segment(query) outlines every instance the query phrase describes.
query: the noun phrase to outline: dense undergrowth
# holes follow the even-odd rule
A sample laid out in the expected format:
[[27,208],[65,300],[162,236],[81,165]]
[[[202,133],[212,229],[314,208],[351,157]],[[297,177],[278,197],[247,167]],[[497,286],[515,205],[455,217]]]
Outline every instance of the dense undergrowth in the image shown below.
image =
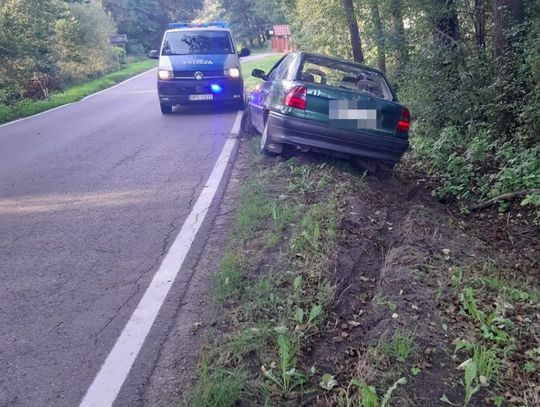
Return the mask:
[[[395,76],[401,100],[410,106],[414,114],[414,125],[412,133],[412,147],[408,162],[412,168],[425,171],[440,183],[435,192],[439,198],[454,198],[461,202],[462,206],[495,197],[505,193],[540,188],[540,20],[531,18],[528,23],[516,29],[519,34],[515,46],[496,62],[488,49],[478,54],[465,45],[461,51],[461,62],[452,68],[432,69],[434,57],[429,49],[418,53],[410,61],[402,74]],[[540,193],[521,196],[520,204],[540,209]],[[500,208],[504,210],[508,202],[501,202]]]

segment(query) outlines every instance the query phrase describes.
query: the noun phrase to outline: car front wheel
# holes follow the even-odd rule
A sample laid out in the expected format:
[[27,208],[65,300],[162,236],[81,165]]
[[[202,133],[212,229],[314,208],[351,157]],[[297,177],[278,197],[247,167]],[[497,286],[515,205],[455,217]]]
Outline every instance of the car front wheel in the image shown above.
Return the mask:
[[262,154],[274,156],[281,153],[283,149],[283,145],[278,143],[274,143],[270,141],[268,134],[268,121],[266,121],[264,129],[261,138],[261,143],[260,150]]
[[166,105],[160,103],[161,110],[162,114],[171,114],[172,112],[172,106]]

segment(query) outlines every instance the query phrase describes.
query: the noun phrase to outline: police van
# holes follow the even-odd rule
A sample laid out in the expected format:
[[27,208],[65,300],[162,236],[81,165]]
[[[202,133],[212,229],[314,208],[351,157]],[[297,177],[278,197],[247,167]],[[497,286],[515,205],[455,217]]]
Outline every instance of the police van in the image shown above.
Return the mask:
[[223,22],[212,22],[208,23],[171,23],[164,34],[160,50],[152,50],[149,54],[150,58],[159,60],[157,86],[162,114],[171,114],[173,106],[183,104],[208,103],[235,103],[239,108],[243,108],[243,82],[240,65],[240,58],[250,55],[248,48],[237,51],[227,23]]

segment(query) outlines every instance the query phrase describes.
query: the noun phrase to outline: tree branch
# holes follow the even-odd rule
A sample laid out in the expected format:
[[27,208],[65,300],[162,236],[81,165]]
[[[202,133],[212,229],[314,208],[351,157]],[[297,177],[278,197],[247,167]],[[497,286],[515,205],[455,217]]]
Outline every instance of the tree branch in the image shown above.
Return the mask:
[[482,203],[471,205],[469,206],[469,210],[473,211],[483,209],[491,206],[499,201],[504,200],[508,200],[514,198],[532,194],[536,193],[540,193],[540,189],[527,189],[508,193],[502,194],[498,196],[488,200]]

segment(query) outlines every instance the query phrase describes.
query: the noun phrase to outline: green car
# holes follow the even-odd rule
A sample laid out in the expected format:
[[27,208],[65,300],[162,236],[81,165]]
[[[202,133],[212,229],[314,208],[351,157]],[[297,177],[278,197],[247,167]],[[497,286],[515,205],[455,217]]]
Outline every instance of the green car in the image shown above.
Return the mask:
[[296,146],[304,151],[311,150],[355,159],[382,168],[391,169],[399,161],[409,145],[410,112],[405,106],[401,105],[383,73],[371,67],[327,56],[301,52],[293,52],[286,55],[277,62],[268,74],[258,69],[253,70],[252,75],[265,81],[246,97],[246,108],[243,119],[243,130],[248,131],[254,130],[262,134],[261,151],[268,154],[281,154],[287,145]]

